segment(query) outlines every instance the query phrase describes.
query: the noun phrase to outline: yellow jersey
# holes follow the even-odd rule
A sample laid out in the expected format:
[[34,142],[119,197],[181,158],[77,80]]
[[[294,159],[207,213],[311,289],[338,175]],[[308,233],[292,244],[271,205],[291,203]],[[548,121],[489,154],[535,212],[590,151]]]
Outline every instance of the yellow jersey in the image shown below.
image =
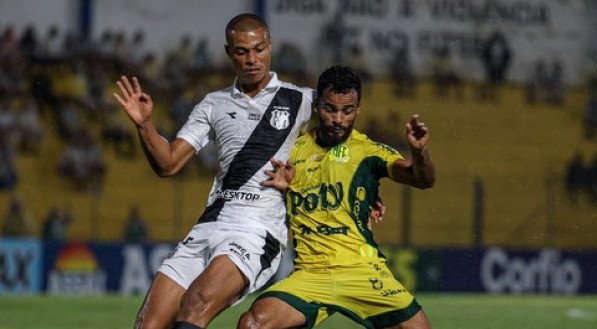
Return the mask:
[[299,268],[305,265],[319,265],[323,266],[342,265],[362,262],[363,258],[384,258],[373,239],[373,235],[367,226],[369,213],[378,195],[379,180],[385,177],[391,177],[393,163],[402,157],[398,151],[384,144],[372,141],[365,135],[353,130],[348,139],[343,143],[330,148],[323,148],[315,142],[315,132],[305,134],[298,138],[291,152],[290,160],[295,167],[296,174],[290,185],[286,199],[288,215],[296,253],[295,265]]

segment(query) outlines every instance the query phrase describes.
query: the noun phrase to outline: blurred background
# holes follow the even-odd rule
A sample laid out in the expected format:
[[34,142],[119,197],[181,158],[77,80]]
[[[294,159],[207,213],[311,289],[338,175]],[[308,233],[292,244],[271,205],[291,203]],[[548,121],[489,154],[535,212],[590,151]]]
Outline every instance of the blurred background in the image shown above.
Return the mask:
[[154,120],[165,137],[172,139],[193,108],[207,92],[231,85],[235,76],[224,51],[224,27],[230,18],[242,12],[255,12],[267,19],[273,40],[272,68],[286,81],[314,88],[318,74],[331,64],[345,63],[358,70],[364,83],[363,106],[355,127],[370,136],[408,154],[403,127],[412,114],[418,113],[431,130],[430,151],[438,172],[434,189],[421,191],[382,182],[382,196],[388,210],[383,222],[373,230],[396,273],[410,289],[424,291],[563,293],[597,293],[597,41],[597,2],[586,0],[392,0],[236,0],[126,0],[0,0],[0,278],[0,294],[41,292],[78,294],[111,292],[143,293],[158,265],[201,215],[218,162],[213,145],[200,152],[179,176],[161,180],[151,170],[140,147],[135,128],[113,100],[114,82],[122,75],[137,76],[155,103]]

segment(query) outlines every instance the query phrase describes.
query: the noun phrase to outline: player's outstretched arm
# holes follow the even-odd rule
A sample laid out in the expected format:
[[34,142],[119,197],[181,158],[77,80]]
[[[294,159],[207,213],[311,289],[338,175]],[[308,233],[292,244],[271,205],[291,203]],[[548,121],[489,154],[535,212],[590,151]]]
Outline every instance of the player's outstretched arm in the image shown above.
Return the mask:
[[153,103],[150,95],[143,92],[140,83],[136,77],[132,77],[132,85],[126,76],[122,76],[116,83],[120,93],[114,93],[113,95],[116,101],[120,104],[124,111],[130,119],[136,126],[141,144],[147,158],[153,170],[161,177],[170,176],[178,172],[184,165],[194,155],[194,149],[188,142],[178,139],[171,143],[158,134],[152,120]]
[[424,123],[420,121],[419,116],[414,114],[406,126],[406,137],[411,153],[411,159],[397,160],[393,166],[393,173],[394,177],[398,182],[422,189],[429,188],[433,186],[435,182],[435,168],[428,151],[427,144],[430,136],[428,129]]
[[288,190],[291,182],[295,175],[295,169],[289,159],[286,163],[272,158],[271,163],[273,167],[273,170],[265,172],[269,179],[261,183],[262,186],[271,187],[278,189],[285,194]]

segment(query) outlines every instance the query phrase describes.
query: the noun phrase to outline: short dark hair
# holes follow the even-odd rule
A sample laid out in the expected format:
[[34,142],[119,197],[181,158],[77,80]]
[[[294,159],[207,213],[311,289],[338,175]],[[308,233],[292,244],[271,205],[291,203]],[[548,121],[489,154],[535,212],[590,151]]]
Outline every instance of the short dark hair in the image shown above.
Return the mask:
[[317,99],[320,100],[325,90],[331,87],[331,91],[344,94],[348,93],[353,89],[357,92],[358,100],[360,104],[361,96],[361,81],[359,77],[351,67],[342,65],[336,65],[325,70],[319,77],[317,87]]
[[226,27],[225,32],[226,43],[229,44],[231,40],[231,35],[233,30],[236,30],[245,32],[252,31],[259,28],[262,28],[266,30],[268,37],[270,36],[269,29],[267,24],[264,19],[259,16],[255,14],[248,13],[244,13],[236,16],[231,19],[228,23]]

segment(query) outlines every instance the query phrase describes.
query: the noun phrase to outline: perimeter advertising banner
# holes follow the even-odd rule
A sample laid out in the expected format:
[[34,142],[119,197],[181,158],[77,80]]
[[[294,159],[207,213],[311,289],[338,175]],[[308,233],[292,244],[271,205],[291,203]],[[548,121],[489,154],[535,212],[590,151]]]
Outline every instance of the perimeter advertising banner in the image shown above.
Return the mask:
[[[387,258],[390,269],[403,283],[407,289],[414,291],[565,294],[597,293],[597,251],[578,252],[570,252],[553,249],[529,250],[523,251],[498,248],[478,249],[416,249],[393,247],[381,248]],[[172,250],[173,244],[48,244],[43,244],[43,276],[41,288],[51,294],[102,294],[107,292],[129,294],[144,293],[148,288],[161,262]],[[40,285],[35,286],[36,264],[41,264],[39,244],[19,244],[18,248],[3,242],[0,246],[0,293],[7,289],[35,292],[39,290]],[[289,273],[292,266],[291,257],[286,257],[276,280]]]
[[597,252],[567,252],[554,249],[546,249],[531,251],[524,251],[508,250],[500,248],[490,248],[483,250],[475,250],[467,249],[442,251],[442,258],[441,270],[442,274],[441,291],[467,292],[516,293],[568,294],[589,293],[597,293]]
[[41,287],[42,249],[41,243],[37,240],[31,239],[0,239],[0,295],[7,294],[29,294],[38,293]]
[[162,261],[172,250],[173,245],[169,244],[144,245],[130,244],[53,244],[49,243],[45,245],[44,260],[44,278],[43,287],[49,294],[102,294],[108,292],[118,292],[126,294],[144,293],[148,288],[154,275]]

